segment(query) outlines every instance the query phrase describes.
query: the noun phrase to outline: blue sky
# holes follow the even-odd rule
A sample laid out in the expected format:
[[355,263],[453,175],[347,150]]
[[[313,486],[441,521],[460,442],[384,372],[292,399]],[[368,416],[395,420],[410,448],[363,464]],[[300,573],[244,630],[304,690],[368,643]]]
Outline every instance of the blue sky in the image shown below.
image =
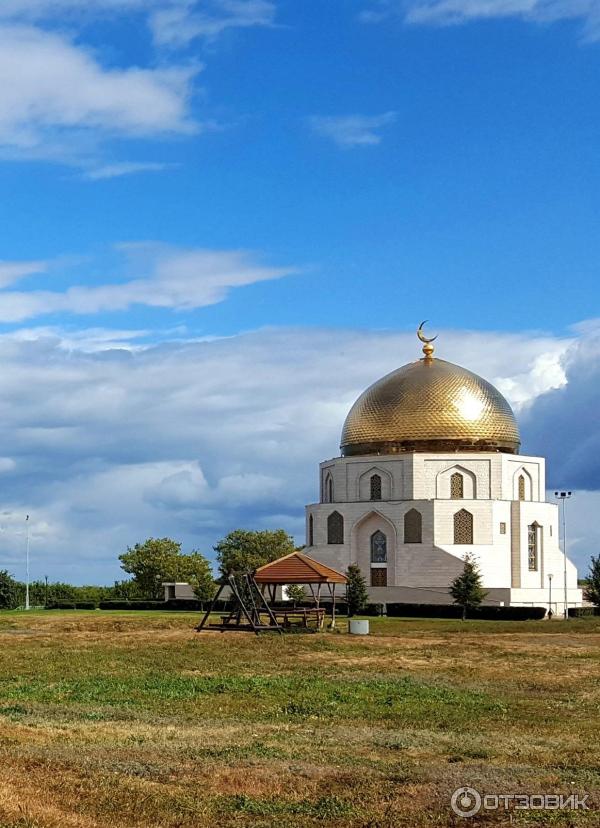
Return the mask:
[[[0,467],[5,485],[5,520],[0,525],[0,556],[20,575],[21,512],[31,510],[39,569],[52,576],[97,581],[118,577],[117,554],[148,534],[171,534],[208,553],[216,538],[239,525],[282,525],[301,540],[303,503],[314,498],[316,463],[335,453],[344,413],[362,387],[416,354],[409,332],[427,315],[440,332],[445,353],[496,382],[517,408],[529,448],[548,454],[553,484],[580,490],[571,550],[585,564],[599,537],[588,516],[600,479],[589,460],[599,443],[595,421],[573,417],[583,393],[587,412],[596,402],[581,373],[598,365],[599,154],[600,2],[594,0],[204,0],[3,0],[0,15],[0,222],[0,354],[3,362]],[[562,447],[581,434],[584,439],[566,455]]]

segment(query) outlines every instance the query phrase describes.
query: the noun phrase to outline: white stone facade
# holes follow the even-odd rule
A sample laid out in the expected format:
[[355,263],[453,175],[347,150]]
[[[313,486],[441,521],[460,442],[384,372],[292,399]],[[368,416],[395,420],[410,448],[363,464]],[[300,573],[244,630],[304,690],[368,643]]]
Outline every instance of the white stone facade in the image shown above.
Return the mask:
[[[440,454],[416,453],[339,457],[320,464],[320,502],[306,506],[307,554],[343,572],[352,562],[359,565],[369,584],[372,602],[449,603],[448,583],[461,571],[466,552],[475,554],[488,595],[486,603],[549,606],[549,575],[552,579],[552,611],[562,613],[564,605],[564,560],[559,544],[558,505],[545,502],[545,462],[543,458],[492,452],[464,452]],[[567,596],[570,607],[583,604],[574,565],[567,560]]]

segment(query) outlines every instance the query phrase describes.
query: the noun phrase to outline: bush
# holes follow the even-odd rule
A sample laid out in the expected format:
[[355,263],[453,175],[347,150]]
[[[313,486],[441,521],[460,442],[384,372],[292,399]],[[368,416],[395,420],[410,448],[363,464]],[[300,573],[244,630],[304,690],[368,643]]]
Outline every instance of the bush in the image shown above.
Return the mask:
[[581,617],[585,617],[600,616],[600,607],[592,606],[587,606],[583,607],[568,607],[568,616],[576,618]]
[[360,614],[372,617],[379,617],[385,615],[385,605],[382,603],[368,603],[365,608]]
[[[469,609],[467,617],[473,620],[539,620],[545,617],[546,611],[545,607],[495,606],[483,605]],[[462,607],[455,605],[448,605],[387,603],[387,617],[451,618],[462,618]]]

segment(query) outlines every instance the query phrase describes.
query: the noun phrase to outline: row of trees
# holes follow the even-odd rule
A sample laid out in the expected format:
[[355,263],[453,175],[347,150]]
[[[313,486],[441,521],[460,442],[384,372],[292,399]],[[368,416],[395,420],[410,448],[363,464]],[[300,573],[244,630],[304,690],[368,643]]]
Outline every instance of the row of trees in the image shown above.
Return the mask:
[[[181,544],[169,538],[150,538],[143,543],[135,545],[119,556],[122,569],[132,578],[115,582],[113,586],[76,586],[59,582],[34,581],[30,585],[30,603],[35,606],[60,601],[95,601],[148,599],[160,600],[163,596],[162,582],[185,582],[190,584],[199,600],[208,601],[214,596],[216,586],[210,561],[196,549],[184,555]],[[251,571],[264,564],[295,551],[293,539],[283,530],[268,530],[262,531],[234,530],[214,546],[221,575],[232,573]],[[470,608],[480,605],[486,595],[475,559],[467,555],[462,572],[450,584],[450,593],[455,603],[462,607],[464,617]],[[368,592],[365,580],[358,566],[352,564],[346,573],[348,577],[347,600],[350,614],[358,614],[368,603]],[[12,608],[25,604],[25,585],[11,577],[7,571],[0,571],[0,608]],[[600,556],[591,558],[590,570],[585,589],[586,598],[600,607]],[[302,587],[291,587],[287,595],[295,602],[300,602],[306,596]]]

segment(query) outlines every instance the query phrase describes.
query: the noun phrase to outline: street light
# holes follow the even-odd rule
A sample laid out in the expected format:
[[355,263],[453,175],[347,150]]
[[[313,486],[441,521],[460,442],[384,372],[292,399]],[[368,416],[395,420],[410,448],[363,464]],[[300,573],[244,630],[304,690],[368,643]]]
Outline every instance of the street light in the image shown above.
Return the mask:
[[567,562],[566,539],[566,500],[572,496],[572,491],[555,491],[554,495],[562,504],[562,516],[563,538],[564,579],[564,616],[565,620],[568,620],[567,584]]
[[551,618],[553,613],[552,612],[552,582],[553,574],[548,574],[549,588],[548,611],[549,620]]
[[29,582],[30,578],[29,567],[29,551],[30,545],[29,522],[29,515],[26,515],[26,583],[25,611],[30,609],[29,590]]

